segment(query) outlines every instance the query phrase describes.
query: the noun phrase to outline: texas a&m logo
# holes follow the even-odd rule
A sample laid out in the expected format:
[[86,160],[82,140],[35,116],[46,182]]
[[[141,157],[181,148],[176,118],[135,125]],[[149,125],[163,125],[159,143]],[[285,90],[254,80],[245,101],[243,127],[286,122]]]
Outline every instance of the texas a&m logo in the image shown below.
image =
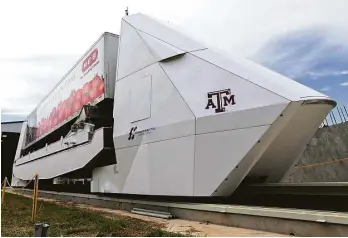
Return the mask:
[[207,93],[208,99],[207,105],[205,108],[205,109],[209,109],[211,108],[215,109],[215,113],[225,112],[225,107],[227,106],[236,104],[235,101],[235,95],[231,95],[231,90],[229,89],[225,89],[223,90],[215,91]]

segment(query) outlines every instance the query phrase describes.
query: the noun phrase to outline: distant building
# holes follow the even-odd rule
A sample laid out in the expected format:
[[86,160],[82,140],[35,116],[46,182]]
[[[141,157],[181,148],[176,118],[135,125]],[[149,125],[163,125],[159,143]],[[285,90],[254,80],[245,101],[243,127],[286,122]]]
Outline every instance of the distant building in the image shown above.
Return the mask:
[[19,138],[23,121],[14,121],[10,122],[2,122],[1,125],[1,180],[2,182],[6,176],[11,183],[12,175],[12,171],[13,163],[16,151]]

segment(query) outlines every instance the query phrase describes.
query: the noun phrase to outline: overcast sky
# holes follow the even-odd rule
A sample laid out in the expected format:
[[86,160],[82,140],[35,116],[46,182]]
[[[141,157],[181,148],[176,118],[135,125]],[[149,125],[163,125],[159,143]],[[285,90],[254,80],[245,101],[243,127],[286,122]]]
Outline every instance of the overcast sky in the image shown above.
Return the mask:
[[124,10],[128,5],[130,14],[140,12],[171,22],[179,26],[190,35],[202,42],[234,54],[249,58],[263,65],[301,82],[334,98],[341,104],[348,105],[348,1],[344,0],[280,0],[199,0],[182,0],[110,1],[33,1],[11,1],[0,1],[0,83],[0,101],[2,121],[22,119],[26,116],[97,39],[105,30],[119,35],[121,19],[124,15]]

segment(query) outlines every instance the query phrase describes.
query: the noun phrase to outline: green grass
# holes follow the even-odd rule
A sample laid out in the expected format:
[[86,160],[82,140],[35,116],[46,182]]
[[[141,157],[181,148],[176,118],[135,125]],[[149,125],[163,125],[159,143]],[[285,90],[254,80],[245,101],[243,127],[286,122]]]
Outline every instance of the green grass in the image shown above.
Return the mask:
[[[77,236],[81,237],[88,236],[88,237],[95,236],[150,236],[154,237],[169,236],[182,236],[181,234],[164,231],[159,224],[129,217],[93,211],[85,209],[79,208],[73,205],[69,205],[63,206],[48,202],[38,201],[37,221],[45,222],[50,225],[47,236]],[[1,236],[11,237],[16,236],[33,236],[34,232],[34,223],[31,219],[31,215],[32,199],[18,195],[7,193],[5,195],[5,203],[1,210]]]

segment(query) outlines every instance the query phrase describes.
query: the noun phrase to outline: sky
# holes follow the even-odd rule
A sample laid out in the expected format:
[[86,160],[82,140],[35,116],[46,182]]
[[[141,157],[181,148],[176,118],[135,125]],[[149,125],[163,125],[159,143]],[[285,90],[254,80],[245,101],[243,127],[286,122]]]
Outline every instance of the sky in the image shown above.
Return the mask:
[[348,105],[348,1],[344,0],[261,0],[257,1],[251,0],[160,0],[76,1],[55,0],[49,1],[41,1],[37,0],[25,1],[12,0],[0,2],[0,27],[0,95],[1,121],[21,120],[25,118],[105,30],[119,35],[121,20],[128,5],[130,14],[141,12],[172,23],[182,28],[184,32],[201,42],[232,54],[248,58],[269,68],[326,94],[337,100],[339,105]]

